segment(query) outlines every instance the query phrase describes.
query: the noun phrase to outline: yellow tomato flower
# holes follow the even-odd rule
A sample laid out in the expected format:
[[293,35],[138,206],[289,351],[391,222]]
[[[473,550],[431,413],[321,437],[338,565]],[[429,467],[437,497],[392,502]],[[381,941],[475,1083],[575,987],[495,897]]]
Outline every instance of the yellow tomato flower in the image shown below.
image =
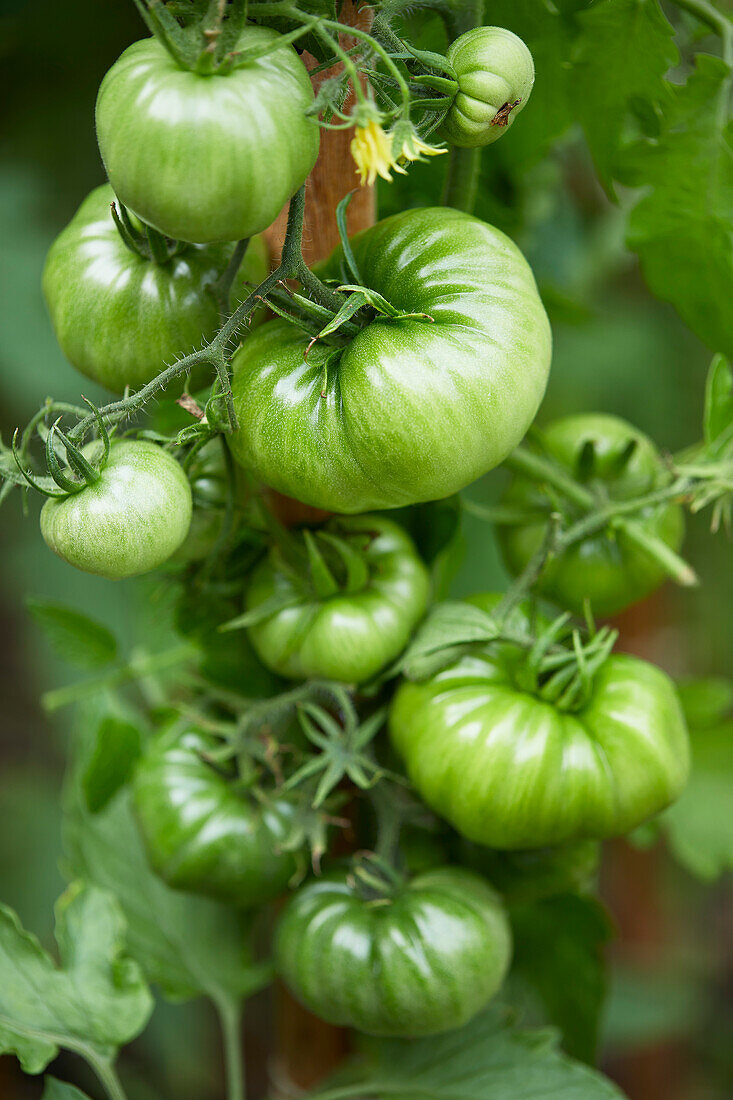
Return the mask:
[[373,185],[378,175],[390,183],[392,179],[391,170],[404,171],[395,162],[392,152],[392,135],[385,132],[377,119],[371,118],[363,125],[357,124],[350,148],[352,156],[356,164],[361,184]]
[[411,162],[424,160],[426,156],[438,155],[447,152],[447,148],[430,145],[421,138],[412,124],[408,121],[402,121],[397,123],[393,131],[389,135],[392,139],[392,154],[396,162]]

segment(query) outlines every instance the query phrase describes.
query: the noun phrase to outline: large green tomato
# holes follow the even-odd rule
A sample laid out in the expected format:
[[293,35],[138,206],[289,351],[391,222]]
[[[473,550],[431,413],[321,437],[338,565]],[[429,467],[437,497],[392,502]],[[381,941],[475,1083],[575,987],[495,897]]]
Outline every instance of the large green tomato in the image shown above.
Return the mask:
[[[97,138],[108,177],[119,199],[144,221],[172,239],[203,243],[248,238],[270,225],[313,168],[319,149],[319,127],[304,114],[315,100],[307,71],[291,46],[286,43],[268,55],[245,63],[231,71],[203,74],[181,68],[155,37],[132,44],[105,75],[100,88],[96,108]],[[278,33],[261,27],[247,27],[236,46],[240,51],[278,41]]]
[[[163,563],[181,545],[189,529],[192,513],[192,496],[189,483],[179,463],[157,445],[144,440],[124,440],[112,443],[109,457],[96,482],[67,497],[48,499],[41,510],[40,525],[44,540],[55,553],[76,568],[111,579],[118,579],[144,573]],[[88,454],[99,445],[89,444]]]
[[369,679],[399,655],[427,607],[430,589],[429,574],[407,533],[398,525],[377,515],[336,518],[325,527],[326,536],[338,536],[362,563],[362,573],[357,584],[319,599],[307,577],[288,567],[277,552],[273,552],[253,570],[246,594],[246,609],[251,612],[271,606],[279,608],[249,627],[250,640],[264,664],[276,672],[293,679],[324,678],[359,684]]
[[[170,364],[201,346],[213,337],[219,326],[219,312],[211,288],[226,266],[232,251],[232,245],[190,246],[164,263],[153,262],[127,248],[118,232],[109,209],[116,197],[108,184],[94,189],[50,248],[43,271],[43,289],[56,337],[67,359],[83,374],[119,394],[128,386],[137,390]],[[262,237],[253,238],[232,287],[232,306],[243,297],[245,281],[259,285],[269,271],[266,245]],[[201,375],[201,384],[213,379],[212,367]]]
[[456,73],[459,89],[442,125],[443,134],[450,143],[459,147],[480,147],[493,143],[509,128],[528,101],[534,82],[534,65],[532,55],[523,41],[508,29],[492,26],[473,28],[458,38],[449,47],[447,58]]
[[[352,244],[363,281],[403,312],[429,314],[430,319],[388,320],[381,315],[365,325],[340,351],[320,342],[304,357],[309,338],[281,319],[266,324],[245,341],[233,359],[233,392],[240,429],[230,438],[234,456],[269,486],[308,504],[345,514],[394,507],[449,496],[502,461],[531,425],[546,385],[551,355],[550,327],[530,268],[514,244],[501,232],[470,216],[448,208],[413,209],[386,219],[355,238]],[[342,253],[338,249],[322,272],[338,277]]]
[[407,1037],[433,1034],[461,1027],[482,1009],[502,984],[511,955],[511,935],[499,898],[481,877],[463,868],[443,867],[420,874],[390,896],[365,898],[349,874],[330,874],[303,887],[291,898],[282,915],[276,932],[275,963],[288,988],[306,1007],[329,1022],[377,1035]]
[[529,849],[626,833],[673,802],[685,786],[689,768],[689,749],[686,725],[674,686],[665,673],[645,661],[626,655],[611,655],[594,675],[589,696],[580,710],[564,711],[525,689],[521,684],[523,665],[514,646],[493,644],[465,656],[423,683],[403,682],[393,699],[389,723],[392,742],[404,761],[412,783],[428,805],[468,839],[497,849]]
[[[623,501],[651,493],[669,483],[669,476],[653,443],[645,435],[621,419],[603,414],[582,414],[559,419],[537,434],[535,446],[574,477],[581,479],[598,498],[600,507],[607,501]],[[549,561],[540,578],[537,589],[563,607],[582,614],[586,598],[596,616],[609,616],[646,596],[663,582],[667,573],[622,531],[614,533],[604,530],[585,539]],[[518,575],[543,543],[548,514],[557,507],[557,496],[550,496],[535,483],[518,476],[511,481],[503,502],[537,517],[523,524],[498,528],[500,546],[509,571]],[[657,537],[674,550],[679,548],[685,531],[682,507],[668,502],[646,508],[633,516],[646,533]],[[571,521],[581,514],[571,503],[562,503]]]
[[283,796],[271,795],[258,799],[204,758],[222,743],[213,736],[196,729],[180,730],[175,724],[152,738],[138,766],[134,781],[134,801],[141,832],[152,868],[173,888],[201,894],[244,907],[260,905],[282,894],[297,870],[294,853],[282,849],[292,828],[295,811],[293,803]]

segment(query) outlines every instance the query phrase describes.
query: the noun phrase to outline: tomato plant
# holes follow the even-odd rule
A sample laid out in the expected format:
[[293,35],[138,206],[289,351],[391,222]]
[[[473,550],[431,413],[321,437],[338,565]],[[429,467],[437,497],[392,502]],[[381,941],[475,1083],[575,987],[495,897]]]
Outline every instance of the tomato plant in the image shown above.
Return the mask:
[[[112,401],[47,397],[0,451],[1,497],[39,497],[48,589],[68,578],[71,606],[36,597],[28,606],[55,649],[85,675],[43,695],[47,713],[74,705],[63,806],[65,892],[57,908],[58,961],[0,905],[0,1054],[14,1053],[27,1073],[43,1072],[62,1048],[85,1057],[111,1100],[128,1100],[117,1051],[144,1030],[154,999],[210,999],[221,1022],[227,1100],[245,1100],[275,1066],[277,1092],[317,1100],[621,1096],[593,1065],[605,1017],[621,1016],[605,950],[615,898],[603,871],[613,837],[669,852],[688,872],[711,880],[733,865],[730,825],[732,688],[724,677],[676,687],[672,677],[706,656],[684,652],[693,589],[708,576],[698,518],[682,557],[686,515],[709,514],[713,533],[733,522],[733,372],[730,366],[731,217],[723,200],[733,23],[703,0],[629,4],[498,6],[485,26],[480,0],[376,0],[369,6],[321,0],[134,0],[151,37],[126,46],[97,89],[96,134],[107,181],[94,188],[48,250],[42,284],[59,349],[80,373],[114,392]],[[664,356],[651,354],[633,324],[627,246],[639,254],[641,276],[715,352],[707,377],[681,385]],[[166,1091],[160,1025],[141,1048],[149,1093],[190,1100],[185,1062]],[[701,432],[683,440],[659,421],[694,390],[703,408]],[[247,1044],[261,1061],[246,1081],[243,1003],[279,982]],[[320,1055],[344,1049],[332,1026],[370,1036],[333,1078]],[[624,340],[609,353],[601,336],[615,311],[623,313]],[[636,636],[617,615],[659,590],[665,618],[651,602],[635,613]],[[85,1100],[76,1087],[47,1079],[45,1100]],[[112,580],[148,574],[135,589],[90,582],[83,572]],[[584,368],[568,380],[569,345],[583,347]],[[630,374],[644,378],[650,405],[631,399]],[[703,27],[721,57],[693,54]],[[115,614],[98,594],[116,591]]]

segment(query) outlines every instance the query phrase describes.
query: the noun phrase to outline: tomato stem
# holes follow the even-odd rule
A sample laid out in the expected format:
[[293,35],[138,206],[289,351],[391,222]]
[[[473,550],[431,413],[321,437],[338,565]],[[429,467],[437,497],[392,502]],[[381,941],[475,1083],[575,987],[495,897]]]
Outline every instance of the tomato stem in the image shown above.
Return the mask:
[[[447,177],[442,200],[443,204],[470,214],[474,211],[480,171],[481,148],[460,148],[453,146],[450,151]],[[448,0],[445,10],[441,11],[450,39],[454,39],[469,30],[481,25],[483,17],[484,0]]]
[[243,1010],[240,1003],[222,999],[215,1002],[220,1023],[225,1058],[227,1087],[227,1100],[246,1100],[245,1066],[241,1032],[243,1017]]

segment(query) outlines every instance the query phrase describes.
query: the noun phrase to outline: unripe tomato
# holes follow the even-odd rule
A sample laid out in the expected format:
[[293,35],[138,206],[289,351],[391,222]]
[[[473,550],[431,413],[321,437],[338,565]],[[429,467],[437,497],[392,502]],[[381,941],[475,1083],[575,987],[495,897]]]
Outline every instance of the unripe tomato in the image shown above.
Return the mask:
[[[108,177],[120,201],[146,222],[173,239],[202,243],[249,238],[272,223],[282,207],[304,182],[318,157],[319,127],[304,115],[315,99],[307,71],[291,46],[286,43],[272,53],[228,71],[203,74],[181,68],[158,40],[151,38],[132,44],[105,75],[100,88],[96,108],[97,138]],[[276,41],[280,37],[271,29],[247,26],[234,52]]]
[[[229,438],[235,458],[265,483],[307,504],[342,513],[356,513],[438,499],[456,492],[502,461],[531,425],[546,386],[551,356],[550,328],[531,270],[518,249],[504,234],[473,217],[446,207],[405,210],[356,236],[352,244],[362,279],[399,310],[428,317],[391,320],[378,315],[340,348],[318,342],[304,358],[309,338],[281,319],[267,323],[249,337],[234,357],[233,393],[240,428]],[[344,253],[338,249],[321,273],[338,278]]]
[[276,965],[287,986],[301,1003],[328,1022],[376,1035],[402,1037],[429,1035],[461,1027],[480,1011],[499,989],[507,970],[511,952],[511,933],[498,896],[480,876],[460,867],[442,867],[422,873],[388,896],[368,898],[361,893],[352,876],[335,872],[303,886],[289,901],[278,923],[275,946]]
[[[128,386],[137,390],[173,362],[200,347],[214,336],[219,326],[219,311],[210,287],[225,270],[233,245],[190,246],[164,263],[156,263],[134,252],[124,244],[109,210],[116,198],[109,184],[93,189],[51,247],[43,271],[43,290],[56,337],[67,359],[81,373],[119,394]],[[266,245],[261,236],[253,239],[232,285],[231,306],[245,297],[244,282],[259,284],[266,278],[269,269]],[[206,368],[190,382],[193,390],[213,379],[213,368]]]
[[179,463],[157,445],[144,440],[122,440],[111,444],[109,457],[96,482],[67,497],[48,499],[41,510],[40,525],[44,540],[55,553],[76,568],[111,579],[118,579],[145,573],[163,563],[183,542],[191,523],[192,499],[190,485]]
[[234,776],[228,777],[204,757],[222,744],[216,737],[196,729],[181,730],[174,725],[153,737],[138,765],[134,781],[134,805],[145,845],[152,868],[173,888],[198,893],[244,907],[260,905],[282,894],[297,868],[295,854],[283,849],[294,819],[295,805],[284,796],[266,795],[261,798],[237,787]]
[[686,725],[674,686],[665,672],[646,662],[628,655],[611,655],[595,673],[585,701],[575,710],[560,709],[523,686],[524,665],[516,647],[502,643],[479,648],[421,683],[402,682],[392,702],[389,725],[393,744],[404,761],[412,783],[427,804],[469,840],[498,849],[529,849],[625,834],[673,802],[683,790],[689,772],[689,747]]
[[447,58],[456,73],[459,89],[442,125],[443,134],[450,143],[459,147],[479,147],[493,143],[511,126],[528,101],[534,81],[534,65],[532,55],[523,41],[511,31],[500,27],[489,26],[475,28],[463,34],[450,45]]
[[[602,414],[580,414],[559,419],[538,433],[533,445],[598,495],[599,503],[622,501],[649,494],[667,484],[670,477],[653,443],[641,432],[618,417]],[[594,614],[604,617],[612,615],[648,595],[667,578],[663,568],[621,530],[612,533],[607,528],[581,541],[547,563],[536,589],[560,605],[581,615],[586,598]],[[550,497],[538,484],[515,475],[504,496],[504,503],[537,515],[534,521],[498,528],[498,538],[508,570],[518,575],[543,543],[549,510],[557,508],[557,496]],[[646,531],[677,551],[684,535],[683,508],[671,502],[648,506],[632,517]],[[571,520],[581,517],[578,508],[564,500],[561,505]]]
[[280,607],[248,628],[250,639],[264,665],[291,679],[326,678],[357,684],[368,680],[398,656],[427,607],[430,589],[429,574],[407,533],[398,525],[378,516],[341,517],[328,523],[325,533],[342,539],[351,551],[360,556],[364,570],[358,587],[349,588],[348,579],[332,595],[319,597],[308,578],[288,567],[274,551],[254,569],[247,589],[245,607],[251,612],[279,603]]

